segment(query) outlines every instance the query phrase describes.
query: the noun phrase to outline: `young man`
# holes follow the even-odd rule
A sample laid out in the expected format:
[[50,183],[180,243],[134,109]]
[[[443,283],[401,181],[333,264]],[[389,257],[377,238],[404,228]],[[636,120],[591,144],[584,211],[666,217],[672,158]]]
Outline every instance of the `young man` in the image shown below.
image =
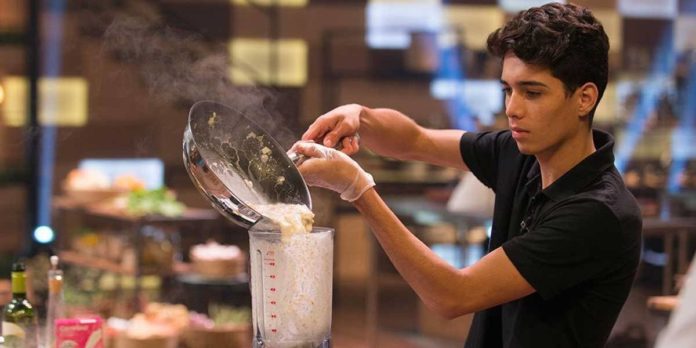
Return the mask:
[[[523,11],[488,37],[488,48],[491,53],[502,58],[502,84],[510,130],[475,134],[454,130],[433,130],[423,128],[401,113],[388,109],[372,109],[357,105],[341,106],[318,118],[303,136],[304,140],[322,141],[325,146],[305,141],[293,146],[296,151],[311,157],[299,167],[307,182],[339,192],[342,198],[352,202],[368,222],[377,239],[397,269],[427,306],[449,318],[477,311],[465,347],[603,347],[632,285],[640,254],[641,219],[639,209],[613,164],[613,138],[608,134],[591,128],[593,114],[606,86],[608,71],[608,39],[601,25],[588,10],[577,6],[553,3]],[[463,269],[455,269],[437,256],[406,229],[374,190],[372,177],[347,155],[358,151],[357,132],[362,143],[378,154],[471,170],[477,178],[496,192],[493,228],[488,254],[475,264]],[[339,139],[344,143],[344,153],[331,149]]]

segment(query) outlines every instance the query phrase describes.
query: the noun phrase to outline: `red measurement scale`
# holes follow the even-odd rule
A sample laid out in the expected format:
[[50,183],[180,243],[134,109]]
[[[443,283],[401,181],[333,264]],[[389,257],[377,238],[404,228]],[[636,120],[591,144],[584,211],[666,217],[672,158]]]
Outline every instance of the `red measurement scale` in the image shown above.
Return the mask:
[[278,299],[277,276],[277,264],[274,250],[268,250],[263,257],[263,265],[266,270],[262,273],[265,275],[264,284],[264,295],[266,304],[266,308],[268,311],[266,328],[267,328],[273,336],[278,333],[277,327],[279,318],[277,313]]

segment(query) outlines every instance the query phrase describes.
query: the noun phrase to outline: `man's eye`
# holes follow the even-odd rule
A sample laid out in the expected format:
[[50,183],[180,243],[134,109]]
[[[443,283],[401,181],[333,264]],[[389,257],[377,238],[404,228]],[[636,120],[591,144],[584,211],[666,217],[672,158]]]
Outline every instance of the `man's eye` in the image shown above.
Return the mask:
[[541,96],[541,92],[533,91],[526,91],[526,94],[528,98],[536,98],[540,96]]
[[503,93],[506,95],[510,95],[511,93],[511,88],[507,87],[503,87],[505,88],[502,88]]

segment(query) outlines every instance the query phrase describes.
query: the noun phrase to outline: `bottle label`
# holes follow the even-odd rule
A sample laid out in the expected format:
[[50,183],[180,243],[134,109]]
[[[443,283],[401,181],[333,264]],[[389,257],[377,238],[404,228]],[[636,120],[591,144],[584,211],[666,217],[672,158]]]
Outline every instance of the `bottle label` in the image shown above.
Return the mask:
[[49,293],[52,294],[57,294],[61,293],[63,287],[63,283],[62,279],[49,279],[48,282]]
[[26,280],[26,276],[24,272],[12,272],[12,293],[19,293],[23,294],[26,293],[26,286],[25,284]]
[[9,322],[2,322],[2,328],[5,340],[5,347],[10,348],[37,348],[37,335],[36,328],[33,324],[27,326]]

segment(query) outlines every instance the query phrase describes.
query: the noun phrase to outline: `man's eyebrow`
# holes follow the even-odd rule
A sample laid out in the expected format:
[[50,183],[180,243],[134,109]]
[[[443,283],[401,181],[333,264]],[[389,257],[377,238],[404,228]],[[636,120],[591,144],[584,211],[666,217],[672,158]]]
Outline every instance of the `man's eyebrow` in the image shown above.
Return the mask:
[[[549,86],[543,83],[538,81],[528,80],[524,80],[516,83],[517,85],[522,86],[531,86],[549,88]],[[507,81],[500,79],[500,83],[506,86],[509,86],[510,84],[506,82]]]

